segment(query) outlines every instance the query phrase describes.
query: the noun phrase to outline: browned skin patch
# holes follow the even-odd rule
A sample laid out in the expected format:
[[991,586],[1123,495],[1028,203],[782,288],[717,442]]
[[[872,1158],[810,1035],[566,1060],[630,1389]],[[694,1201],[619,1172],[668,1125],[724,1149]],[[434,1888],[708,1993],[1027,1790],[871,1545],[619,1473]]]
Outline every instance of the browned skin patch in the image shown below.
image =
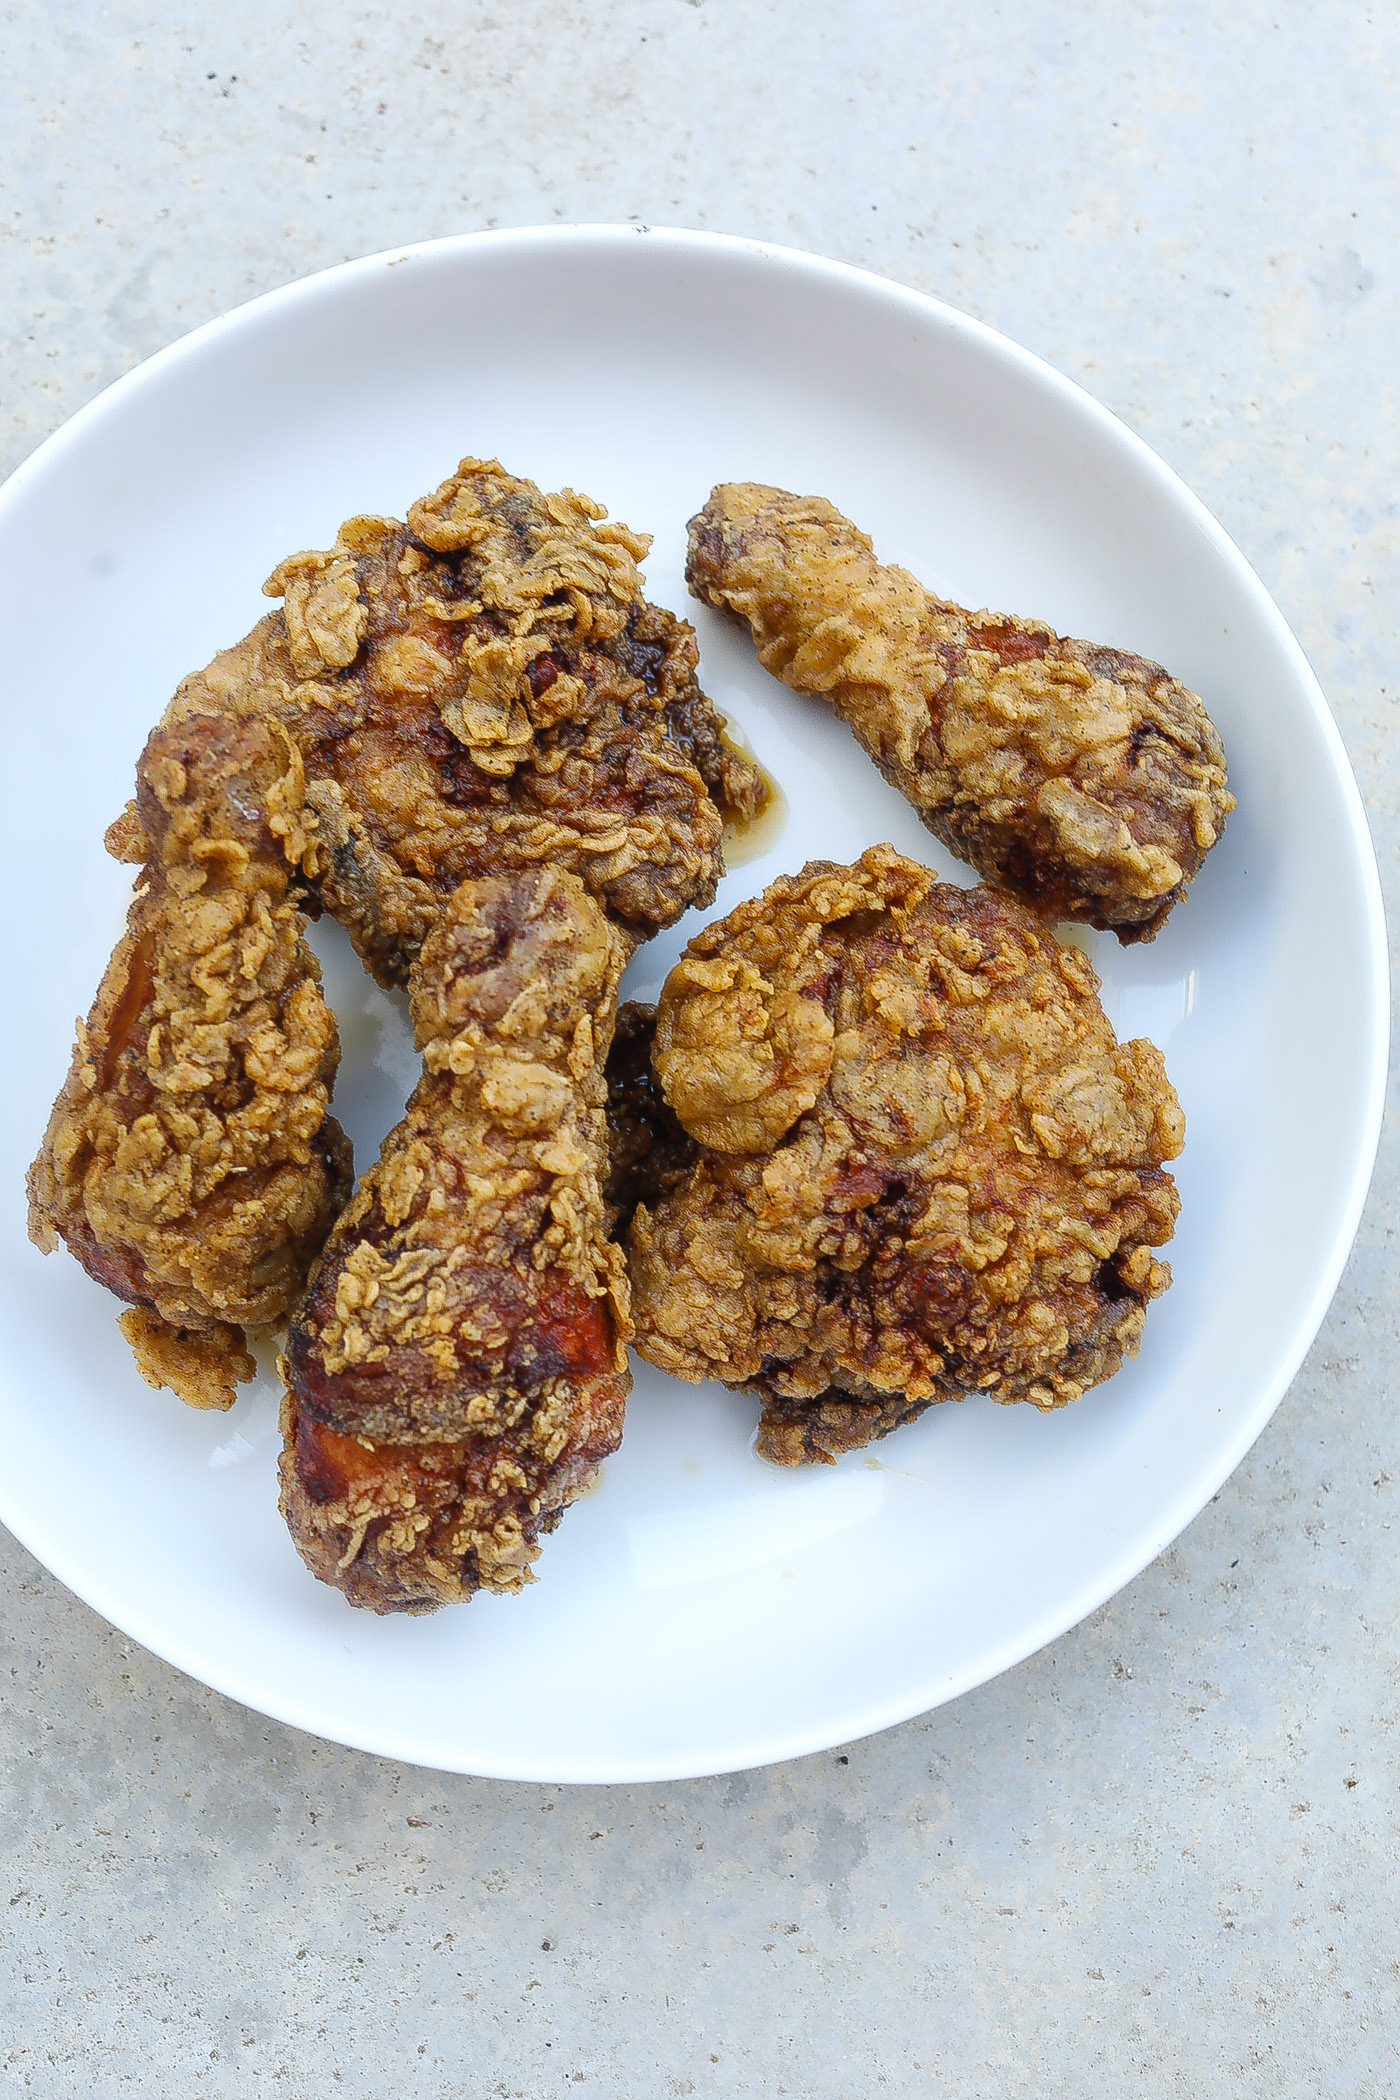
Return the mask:
[[1221,740],[1198,698],[1158,665],[1129,653],[1061,637],[1045,625],[985,612],[970,613],[931,594],[907,571],[877,562],[870,540],[828,502],[756,484],[718,486],[691,525],[687,577],[694,595],[748,623],[764,666],[799,692],[826,697],[936,836],[982,875],[1011,887],[1052,918],[1070,918],[1113,931],[1125,942],[1151,938],[1195,875],[1232,809]]
[[1148,1304],[1171,1280],[1151,1251],[1171,1238],[1179,1201],[1164,1163],[1179,1152],[1185,1125],[1158,1051],[1144,1040],[1118,1045],[1100,1007],[1094,970],[1005,891],[950,887],[885,845],[848,868],[817,861],[696,935],[668,979],[657,1012],[651,1069],[694,1148],[688,1166],[638,1206],[627,1240],[637,1349],[658,1367],[689,1380],[713,1377],[761,1396],[760,1452],[780,1464],[828,1457],[885,1434],[936,1401],[976,1391],[1049,1409],[1068,1403],[1136,1353]]
[[679,1182],[695,1158],[696,1148],[671,1111],[650,1067],[656,1008],[637,1002],[621,1005],[606,1068],[609,1171],[605,1190],[611,1236],[622,1239],[639,1202],[652,1205]]

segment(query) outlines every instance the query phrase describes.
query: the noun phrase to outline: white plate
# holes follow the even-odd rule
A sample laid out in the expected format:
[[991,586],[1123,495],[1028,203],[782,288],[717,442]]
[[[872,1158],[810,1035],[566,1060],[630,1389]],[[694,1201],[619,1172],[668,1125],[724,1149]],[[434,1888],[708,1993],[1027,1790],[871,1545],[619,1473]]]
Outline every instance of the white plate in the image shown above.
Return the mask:
[[[1388,1013],[1382,918],[1373,855],[1349,766],[1317,685],[1278,611],[1222,530],[1148,449],[1073,385],[989,330],[918,294],[814,257],[692,233],[590,227],[472,236],[353,263],[259,300],[168,349],[97,399],[35,454],[0,495],[0,634],[10,751],[3,789],[10,931],[0,1515],[39,1558],[106,1617],[181,1668],[260,1710],[333,1739],[431,1766],[535,1780],[652,1779],[738,1768],[831,1745],[898,1721],[990,1678],[1083,1617],[1155,1556],[1203,1506],[1260,1431],[1318,1328],[1354,1233],[1378,1135]],[[402,510],[472,452],[549,486],[579,486],[655,537],[649,593],[697,622],[706,685],[785,787],[792,810],[783,836],[723,883],[721,909],[814,855],[843,859],[884,838],[965,881],[830,714],[765,677],[743,637],[685,598],[684,524],[718,479],[757,479],[828,496],[938,591],[1158,658],[1203,695],[1225,737],[1239,810],[1192,892],[1153,946],[1088,936],[1115,1026],[1159,1041],[1189,1118],[1173,1291],[1152,1310],[1138,1363],[1057,1417],[977,1400],[946,1407],[837,1467],[778,1473],[751,1455],[752,1402],[639,1369],[623,1450],[545,1548],[535,1589],[413,1622],[359,1614],[304,1572],[275,1510],[275,1389],[265,1380],[225,1418],[194,1414],[139,1381],[107,1296],[62,1252],[45,1261],[25,1241],[18,1187],[125,907],[129,878],[100,848],[146,733],[178,679],[261,616],[261,580],[287,551],[328,544],[344,515]],[[366,984],[335,929],[319,934],[347,1045],[337,1107],[366,1163],[414,1076],[402,1010]],[[652,993],[695,921],[642,953],[630,989]]]

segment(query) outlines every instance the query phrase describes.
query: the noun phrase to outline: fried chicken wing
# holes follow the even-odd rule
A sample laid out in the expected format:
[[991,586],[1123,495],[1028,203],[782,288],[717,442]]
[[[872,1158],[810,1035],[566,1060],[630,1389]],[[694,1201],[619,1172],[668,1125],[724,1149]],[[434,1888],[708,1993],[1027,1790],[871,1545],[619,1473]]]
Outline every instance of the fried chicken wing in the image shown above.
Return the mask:
[[306,771],[304,869],[380,983],[405,984],[412,961],[445,899],[464,878],[551,865],[574,871],[617,922],[642,939],[713,896],[721,866],[721,815],[753,816],[768,794],[760,773],[730,746],[697,680],[694,630],[644,599],[637,565],[650,543],[571,490],[548,495],[490,463],[464,459],[455,476],[410,509],[407,523],[363,516],[348,521],[331,551],[297,554],[281,564],[265,587],[283,606],[179,689],[170,711],[271,715],[294,738]]
[[969,613],[932,595],[905,570],[878,563],[870,540],[828,502],[753,483],[718,486],[691,525],[687,579],[695,596],[748,622],[763,666],[797,691],[825,696],[936,837],[983,876],[1009,886],[1047,914],[1113,930],[1123,942],[1152,938],[1192,880],[1232,808],[1221,742],[1199,699],[1154,663],[1118,650],[1062,638],[1045,625],[983,612]]
[[279,807],[294,811],[299,789],[295,753],[263,722],[193,716],[153,733],[140,762],[138,799],[121,844],[139,836],[146,861],[122,939],[111,959],[29,1178],[31,1237],[48,1252],[61,1236],[89,1273],[132,1306],[121,1322],[144,1376],[201,1408],[232,1405],[234,1384],[254,1374],[242,1329],[286,1314],[350,1184],[349,1143],[326,1111],[339,1055],[336,1024],[321,995],[319,967],[305,944],[303,911],[273,818]]
[[885,1434],[936,1401],[978,1391],[1051,1409],[1077,1398],[1137,1351],[1147,1306],[1171,1281],[1152,1251],[1171,1238],[1179,1200],[1164,1163],[1180,1152],[1185,1124],[1158,1050],[1142,1039],[1119,1046],[1099,1004],[1092,966],[1004,890],[950,887],[885,845],[848,867],[816,861],[696,935],[666,981],[655,1020],[652,1073],[695,1150],[685,1172],[643,1195],[628,1236],[636,1347],[652,1363],[690,1382],[713,1377],[760,1396],[759,1451],[778,1464],[828,1458]]
[[627,1283],[621,1253],[605,1236],[602,1182],[607,1156],[603,1068],[613,1030],[618,979],[630,948],[572,873],[550,870],[465,881],[445,902],[412,970],[409,998],[425,1071],[405,1114],[337,1224],[288,1335],[282,1471],[284,1512],[302,1556],[315,1574],[374,1611],[426,1611],[485,1589],[514,1592],[526,1582],[540,1542],[620,1440],[626,1391]]

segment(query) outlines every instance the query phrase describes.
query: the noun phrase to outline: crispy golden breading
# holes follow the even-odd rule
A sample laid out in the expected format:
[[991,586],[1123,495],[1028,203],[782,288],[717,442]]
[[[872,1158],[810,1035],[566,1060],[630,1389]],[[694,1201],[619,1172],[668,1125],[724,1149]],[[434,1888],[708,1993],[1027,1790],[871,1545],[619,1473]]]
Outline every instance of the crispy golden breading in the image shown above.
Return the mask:
[[936,836],[984,876],[1014,889],[1048,914],[1114,930],[1123,942],[1152,938],[1197,871],[1232,808],[1221,740],[1198,698],[1153,663],[1117,650],[1061,638],[1046,626],[985,612],[969,613],[936,597],[905,570],[876,562],[871,541],[828,502],[755,484],[718,486],[691,525],[687,577],[695,596],[748,621],[763,666],[799,692],[824,695]]
[[816,861],[697,934],[667,979],[656,1017],[652,1070],[697,1153],[680,1181],[636,1210],[628,1241],[636,1347],[650,1362],[688,1381],[713,1377],[761,1396],[760,1452],[780,1464],[826,1458],[882,1435],[935,1401],[977,1391],[1050,1409],[1074,1399],[1137,1351],[1147,1305],[1171,1280],[1151,1251],[1171,1238],[1179,1200],[1162,1163],[1180,1152],[1185,1124],[1158,1051],[1145,1040],[1118,1045],[1099,1004],[1093,968],[1005,891],[950,887],[885,845],[848,868]]
[[347,927],[360,955],[382,984],[401,984],[443,901],[465,877],[553,865],[575,872],[615,920],[643,939],[712,896],[721,867],[721,814],[751,817],[767,797],[760,773],[729,745],[697,680],[694,630],[644,599],[637,564],[650,543],[571,491],[547,495],[492,463],[464,460],[451,480],[410,509],[407,524],[365,516],[347,521],[331,551],[298,554],[281,563],[266,587],[284,606],[179,688],[170,716],[217,711],[275,718],[294,739],[306,773],[301,862],[327,910]]
[[199,1407],[228,1407],[254,1367],[241,1330],[287,1313],[350,1185],[349,1143],[326,1111],[339,1054],[336,1024],[323,999],[287,857],[266,812],[296,802],[296,758],[267,724],[195,716],[153,733],[140,762],[137,825],[148,856],[122,938],[107,969],[29,1179],[31,1237],[47,1252],[61,1236],[89,1273],[137,1308],[121,1321],[144,1376]]
[[153,1387],[170,1389],[195,1408],[224,1410],[235,1402],[235,1384],[249,1382],[256,1374],[256,1360],[246,1346],[242,1329],[227,1322],[215,1322],[202,1330],[173,1325],[143,1307],[132,1307],[118,1317],[118,1325],[131,1346],[141,1376]]
[[627,1281],[620,1251],[606,1239],[602,1177],[608,1163],[603,1068],[613,1029],[618,978],[630,948],[572,874],[550,870],[465,882],[447,901],[414,966],[409,993],[425,1074],[333,1233],[288,1337],[282,1507],[312,1572],[375,1611],[424,1611],[484,1589],[515,1591],[527,1581],[540,1539],[619,1442],[626,1391]]

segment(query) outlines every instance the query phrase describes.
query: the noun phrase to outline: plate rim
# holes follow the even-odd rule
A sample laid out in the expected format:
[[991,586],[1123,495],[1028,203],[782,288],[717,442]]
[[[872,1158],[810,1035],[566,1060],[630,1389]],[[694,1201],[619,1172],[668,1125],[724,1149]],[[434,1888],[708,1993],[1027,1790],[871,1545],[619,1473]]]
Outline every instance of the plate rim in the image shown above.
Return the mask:
[[[1074,380],[990,325],[936,297],[873,271],[802,249],[742,235],[652,224],[579,222],[481,230],[387,248],[292,279],[227,310],[177,337],[100,390],[37,445],[0,485],[0,528],[44,472],[129,399],[211,343],[352,280],[422,259],[469,259],[489,248],[523,251],[648,241],[679,255],[724,253],[750,267],[777,267],[897,306],[967,341],[1096,422],[1178,500],[1284,649],[1321,735],[1344,816],[1350,863],[1359,881],[1369,1009],[1364,1087],[1359,1091],[1361,1133],[1343,1203],[1312,1292],[1295,1313],[1290,1343],[1224,1450],[1148,1531],[1139,1533],[1063,1605],[1023,1624],[1016,1636],[971,1664],[864,1706],[849,1741],[859,1740],[947,1703],[1013,1668],[1089,1617],[1161,1555],[1202,1511],[1250,1450],[1285,1396],[1324,1321],[1356,1239],[1374,1170],[1384,1115],[1390,1047],[1390,969],[1383,891],[1366,811],[1344,741],[1313,668],[1278,604],[1225,528],[1168,463],[1122,419]],[[0,1519],[25,1548],[91,1609],[180,1671],[258,1713],[320,1738],[424,1768],[527,1783],[628,1784],[706,1777],[765,1766],[832,1748],[828,1726],[811,1724],[768,1737],[760,1756],[737,1744],[721,1755],[609,1758],[605,1769],[577,1756],[566,1771],[557,1756],[445,1762],[425,1759],[388,1727],[328,1730],[289,1699],[269,1698],[186,1650],[186,1643],[146,1628],[141,1612],[114,1614],[94,1578],[33,1538],[0,1473]]]

